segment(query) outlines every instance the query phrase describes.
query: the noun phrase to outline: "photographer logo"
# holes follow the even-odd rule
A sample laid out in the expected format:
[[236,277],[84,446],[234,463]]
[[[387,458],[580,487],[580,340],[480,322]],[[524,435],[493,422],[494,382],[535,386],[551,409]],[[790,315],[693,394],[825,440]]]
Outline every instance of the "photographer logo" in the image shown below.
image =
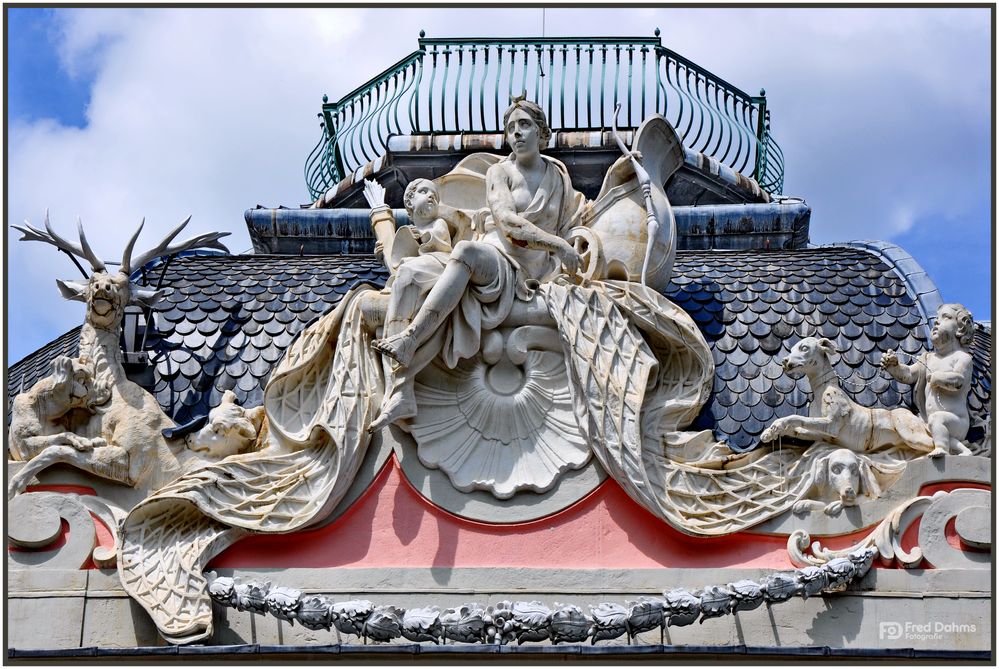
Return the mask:
[[899,639],[903,636],[904,630],[903,626],[900,623],[892,621],[881,621],[879,624],[879,638],[883,640],[895,640]]
[[958,634],[973,634],[977,632],[977,626],[973,624],[963,624],[939,621],[932,621],[925,623],[886,621],[879,621],[879,639],[889,641],[904,639],[910,641],[942,640],[947,636]]

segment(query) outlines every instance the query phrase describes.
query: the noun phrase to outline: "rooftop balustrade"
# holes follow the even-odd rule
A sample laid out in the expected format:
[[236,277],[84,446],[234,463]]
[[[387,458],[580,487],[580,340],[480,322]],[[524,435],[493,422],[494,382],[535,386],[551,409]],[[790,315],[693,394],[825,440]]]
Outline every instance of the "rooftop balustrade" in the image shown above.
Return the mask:
[[420,33],[419,49],[334,103],[323,97],[321,137],[305,163],[305,178],[313,201],[357,168],[386,154],[388,138],[393,134],[502,133],[503,115],[512,95],[525,94],[544,108],[553,131],[610,130],[616,104],[621,104],[618,128],[636,128],[647,115],[661,113],[676,129],[686,146],[757,180],[761,188],[775,195],[782,192],[784,172],[783,153],[772,137],[765,91],[754,97],[662,45],[658,28],[654,37],[590,38],[577,37],[435,39]]

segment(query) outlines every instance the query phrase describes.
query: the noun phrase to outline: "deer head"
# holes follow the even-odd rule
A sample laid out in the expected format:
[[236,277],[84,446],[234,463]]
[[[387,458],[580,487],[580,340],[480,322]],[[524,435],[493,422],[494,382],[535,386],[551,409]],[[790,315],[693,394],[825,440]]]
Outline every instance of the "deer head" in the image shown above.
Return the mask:
[[213,248],[229,252],[218,240],[230,233],[208,233],[196,236],[174,245],[169,244],[189,222],[190,216],[186,219],[154,247],[133,257],[133,248],[144,224],[144,219],[127,243],[118,272],[109,272],[103,261],[94,253],[85,236],[82,222],[78,221],[79,244],[73,243],[53,232],[47,211],[44,222],[45,231],[38,229],[26,222],[25,227],[12,226],[23,234],[22,241],[42,241],[90,263],[92,272],[86,282],[57,280],[60,291],[66,299],[85,302],[87,306],[86,322],[98,329],[115,332],[119,329],[125,308],[129,304],[139,304],[152,307],[162,298],[165,291],[139,287],[131,283],[130,276],[133,267],[141,267],[156,257],[172,255],[182,251],[198,248]]

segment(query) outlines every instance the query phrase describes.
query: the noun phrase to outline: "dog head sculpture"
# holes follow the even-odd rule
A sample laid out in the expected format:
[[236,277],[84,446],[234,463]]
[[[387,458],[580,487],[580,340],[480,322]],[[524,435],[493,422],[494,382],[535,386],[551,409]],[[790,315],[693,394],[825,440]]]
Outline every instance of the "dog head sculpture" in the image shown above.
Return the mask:
[[245,409],[237,404],[235,394],[231,391],[226,391],[219,405],[209,412],[208,422],[202,429],[188,437],[187,447],[194,451],[215,458],[223,458],[234,454],[248,451],[255,445],[264,420],[264,408]]
[[827,338],[805,337],[793,346],[789,354],[781,363],[784,370],[787,374],[795,378],[817,372],[822,367],[830,365],[832,356],[835,352],[835,344]]
[[856,506],[859,497],[867,496],[876,497],[880,494],[880,487],[875,478],[870,465],[867,459],[853,451],[844,448],[835,450],[824,456],[816,459],[814,465],[814,480],[816,488],[827,498],[837,499],[845,506]]

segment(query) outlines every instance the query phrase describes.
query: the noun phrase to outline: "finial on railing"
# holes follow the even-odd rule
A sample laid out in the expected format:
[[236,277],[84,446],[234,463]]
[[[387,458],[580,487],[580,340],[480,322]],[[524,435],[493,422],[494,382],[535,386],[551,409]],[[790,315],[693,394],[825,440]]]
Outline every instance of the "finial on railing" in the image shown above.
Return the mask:
[[322,100],[324,104],[328,103],[328,96],[329,95],[325,94],[322,96]]
[[426,34],[425,30],[421,29],[419,33],[419,37],[422,39],[425,38]]
[[761,97],[765,97],[766,96],[766,92],[764,88],[761,88],[759,92],[759,96]]
[[660,37],[661,32],[659,27],[656,27],[654,31],[655,38],[656,37]]

